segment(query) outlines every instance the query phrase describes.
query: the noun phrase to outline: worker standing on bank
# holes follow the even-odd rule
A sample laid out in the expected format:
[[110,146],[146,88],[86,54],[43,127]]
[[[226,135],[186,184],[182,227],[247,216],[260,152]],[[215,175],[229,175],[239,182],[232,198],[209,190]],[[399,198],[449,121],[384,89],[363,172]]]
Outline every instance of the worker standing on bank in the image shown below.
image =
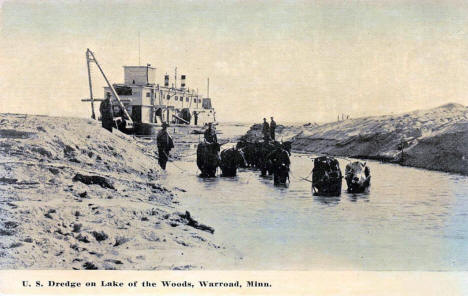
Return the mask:
[[204,134],[204,138],[206,142],[211,143],[217,143],[217,137],[215,129],[213,127],[211,122],[208,124],[208,128],[205,130]]
[[112,133],[113,123],[113,114],[112,105],[110,97],[110,93],[107,93],[105,100],[101,102],[100,107],[100,108],[102,127],[106,129]]
[[162,127],[162,129],[158,132],[157,136],[158,158],[158,162],[162,169],[165,170],[166,168],[166,164],[168,160],[170,150],[175,147],[174,146],[173,141],[167,131],[168,124],[165,122],[163,122]]
[[274,121],[273,117],[271,117],[270,128],[270,136],[273,141],[275,140],[275,132],[276,126],[277,126],[275,121]]
[[263,133],[264,141],[267,142],[268,142],[270,138],[270,127],[266,119],[267,118],[263,118],[262,135]]

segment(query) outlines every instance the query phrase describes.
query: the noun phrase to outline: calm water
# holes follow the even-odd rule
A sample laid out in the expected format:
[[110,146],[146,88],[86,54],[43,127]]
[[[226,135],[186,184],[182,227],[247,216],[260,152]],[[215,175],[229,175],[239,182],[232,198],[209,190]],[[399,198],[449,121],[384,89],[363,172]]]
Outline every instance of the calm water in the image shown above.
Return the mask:
[[[298,179],[309,175],[313,165],[309,155],[293,154],[291,168],[292,172],[290,188],[275,188],[271,179],[260,177],[257,171],[241,170],[236,178],[199,179],[194,155],[195,147],[186,151],[187,156],[175,163],[180,168],[168,163],[168,172],[163,178],[166,184],[188,190],[180,194],[182,206],[191,211],[196,219],[215,228],[215,239],[234,250],[242,259],[240,264],[232,269],[352,269],[375,270],[468,270],[468,177],[385,164],[369,161],[372,177],[371,193],[353,195],[345,192],[346,186],[344,181],[342,197],[318,197],[312,195],[310,183]],[[343,171],[348,161],[340,158],[340,165]]]

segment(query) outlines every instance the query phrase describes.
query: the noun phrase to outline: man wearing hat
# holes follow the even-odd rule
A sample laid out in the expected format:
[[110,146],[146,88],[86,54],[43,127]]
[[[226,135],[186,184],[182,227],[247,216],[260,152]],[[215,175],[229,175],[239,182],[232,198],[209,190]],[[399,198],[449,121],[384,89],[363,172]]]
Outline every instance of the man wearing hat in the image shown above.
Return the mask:
[[276,123],[273,118],[274,117],[271,117],[270,128],[270,136],[272,140],[275,140],[275,135]]
[[217,137],[216,132],[212,126],[212,122],[208,123],[208,128],[205,130],[204,135],[204,139],[209,143],[217,143]]
[[174,146],[173,141],[167,131],[167,127],[169,126],[166,122],[162,122],[162,129],[158,132],[157,136],[158,158],[158,162],[162,169],[165,170],[166,168],[166,164],[168,160],[170,150],[175,147]]
[[111,132],[112,132],[113,124],[114,124],[113,119],[113,109],[110,97],[111,97],[109,92],[108,94],[107,92],[105,100],[101,102],[100,107],[101,119],[102,127],[106,129]]
[[270,127],[266,119],[267,118],[263,118],[262,135],[263,133],[264,141],[267,142],[268,142],[270,138]]

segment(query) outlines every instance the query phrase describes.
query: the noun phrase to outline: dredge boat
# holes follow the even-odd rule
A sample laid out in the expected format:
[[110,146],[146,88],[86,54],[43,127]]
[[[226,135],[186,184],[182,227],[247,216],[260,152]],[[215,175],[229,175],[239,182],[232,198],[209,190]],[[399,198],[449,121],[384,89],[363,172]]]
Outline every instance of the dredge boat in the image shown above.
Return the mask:
[[200,95],[193,89],[189,89],[186,85],[186,75],[180,75],[180,86],[177,85],[177,70],[175,74],[174,83],[170,84],[169,74],[164,75],[164,81],[162,85],[156,83],[156,68],[148,64],[144,66],[124,66],[124,83],[110,83],[100,65],[97,61],[93,52],[87,49],[86,54],[90,94],[90,98],[82,99],[83,102],[91,102],[92,118],[96,119],[94,103],[103,101],[105,99],[93,97],[93,91],[90,64],[95,63],[108,85],[104,87],[104,98],[110,96],[114,114],[115,127],[126,133],[142,135],[149,135],[154,134],[154,127],[160,126],[164,122],[177,126],[203,126],[207,124],[216,122],[216,114],[209,96],[209,79],[208,81],[207,98]]

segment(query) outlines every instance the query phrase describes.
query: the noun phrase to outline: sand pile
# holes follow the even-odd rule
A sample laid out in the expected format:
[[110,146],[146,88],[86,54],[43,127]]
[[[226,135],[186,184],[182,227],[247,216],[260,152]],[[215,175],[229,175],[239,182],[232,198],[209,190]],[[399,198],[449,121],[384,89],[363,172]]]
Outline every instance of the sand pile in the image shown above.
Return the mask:
[[222,248],[211,241],[212,229],[195,220],[200,220],[195,213],[190,214],[179,208],[176,194],[156,182],[160,173],[156,158],[149,147],[138,146],[132,138],[119,132],[112,134],[101,128],[96,121],[82,119],[1,114],[0,122],[0,268],[57,269],[174,269],[208,268],[218,258],[228,261]]
[[[458,104],[448,104],[437,108],[412,112],[407,114],[359,118],[329,123],[317,126],[313,125],[282,127],[277,129],[277,139],[293,140],[293,150],[300,151],[350,157],[377,159],[417,167],[464,174],[468,174],[468,107]],[[254,125],[244,138],[251,140],[261,139],[261,125]]]

